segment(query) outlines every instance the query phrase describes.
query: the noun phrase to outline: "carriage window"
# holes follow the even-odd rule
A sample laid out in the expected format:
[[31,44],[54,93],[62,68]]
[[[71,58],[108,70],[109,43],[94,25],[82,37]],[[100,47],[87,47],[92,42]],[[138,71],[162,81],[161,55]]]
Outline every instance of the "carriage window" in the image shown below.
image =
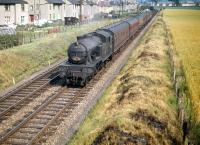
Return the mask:
[[109,42],[111,42],[111,37],[109,37]]

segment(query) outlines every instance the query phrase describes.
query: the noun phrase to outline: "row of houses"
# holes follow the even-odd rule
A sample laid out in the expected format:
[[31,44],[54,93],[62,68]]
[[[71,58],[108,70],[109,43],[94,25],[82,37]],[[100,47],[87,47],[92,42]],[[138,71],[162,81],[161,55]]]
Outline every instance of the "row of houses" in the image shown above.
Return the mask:
[[[17,24],[21,25],[34,23],[36,21],[40,20],[44,20],[48,21],[61,19],[64,20],[64,17],[75,17],[79,18],[80,14],[80,0],[0,0],[0,25],[8,24]],[[120,6],[102,5],[101,4],[102,1],[98,2],[99,4],[96,3],[92,1],[88,1],[83,1],[82,8],[82,16],[83,20],[86,19],[91,19],[97,14],[102,12],[107,13],[113,10],[120,9]],[[137,7],[133,4],[130,6],[126,8],[128,9],[134,9],[131,7]]]

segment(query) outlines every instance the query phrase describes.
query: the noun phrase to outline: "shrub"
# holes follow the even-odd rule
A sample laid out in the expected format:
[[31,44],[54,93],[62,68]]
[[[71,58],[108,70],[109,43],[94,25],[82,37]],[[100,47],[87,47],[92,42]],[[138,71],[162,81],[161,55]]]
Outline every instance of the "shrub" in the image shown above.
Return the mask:
[[19,45],[19,40],[17,36],[18,35],[0,35],[0,50],[6,49],[11,47]]

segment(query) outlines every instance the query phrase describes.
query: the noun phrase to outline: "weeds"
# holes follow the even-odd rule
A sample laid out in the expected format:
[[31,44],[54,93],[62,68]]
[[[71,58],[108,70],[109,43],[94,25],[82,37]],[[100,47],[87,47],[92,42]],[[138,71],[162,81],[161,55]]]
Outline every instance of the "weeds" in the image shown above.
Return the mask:
[[135,135],[130,132],[126,132],[122,130],[121,130],[116,126],[118,125],[108,125],[104,130],[104,131],[99,134],[96,138],[92,144],[92,145],[96,145],[107,144],[109,141],[109,144],[136,144],[149,145],[149,136],[141,135]]

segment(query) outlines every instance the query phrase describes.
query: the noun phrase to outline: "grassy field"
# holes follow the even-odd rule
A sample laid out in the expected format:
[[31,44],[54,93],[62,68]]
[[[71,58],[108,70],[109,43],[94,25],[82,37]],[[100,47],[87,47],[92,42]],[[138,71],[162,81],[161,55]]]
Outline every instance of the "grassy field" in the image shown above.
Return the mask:
[[98,144],[102,145],[109,144],[150,144],[154,145],[167,144],[182,144],[181,132],[179,124],[177,120],[176,105],[176,97],[174,96],[173,87],[170,77],[170,67],[168,53],[167,55],[168,47],[166,36],[166,32],[163,26],[163,19],[159,16],[141,42],[137,48],[133,52],[126,65],[122,70],[119,75],[112,83],[98,102],[96,106],[92,109],[87,117],[69,143],[70,145],[93,144]]
[[165,10],[164,13],[164,19],[166,22],[169,28],[172,35],[172,38],[174,42],[174,47],[176,50],[182,62],[184,71],[186,76],[187,84],[188,85],[190,94],[192,98],[192,102],[195,113],[196,118],[199,122],[200,120],[200,10],[175,10],[169,9],[171,10]]
[[177,9],[175,10],[179,9],[183,9],[186,10],[187,9],[196,10],[200,10],[200,6],[175,6],[177,7],[166,6],[165,9]]
[[67,32],[63,33],[55,34],[51,34],[48,36],[32,43],[12,48],[13,49],[1,50],[0,53],[0,91],[11,85],[13,82],[13,77],[17,83],[20,80],[36,71],[40,70],[44,66],[48,65],[49,61],[52,63],[66,56],[66,50],[71,42],[75,41],[77,35],[81,35],[112,22],[111,20],[105,20],[107,21],[102,21],[98,23],[97,22],[89,24],[83,25],[80,27],[70,29],[69,28]]

